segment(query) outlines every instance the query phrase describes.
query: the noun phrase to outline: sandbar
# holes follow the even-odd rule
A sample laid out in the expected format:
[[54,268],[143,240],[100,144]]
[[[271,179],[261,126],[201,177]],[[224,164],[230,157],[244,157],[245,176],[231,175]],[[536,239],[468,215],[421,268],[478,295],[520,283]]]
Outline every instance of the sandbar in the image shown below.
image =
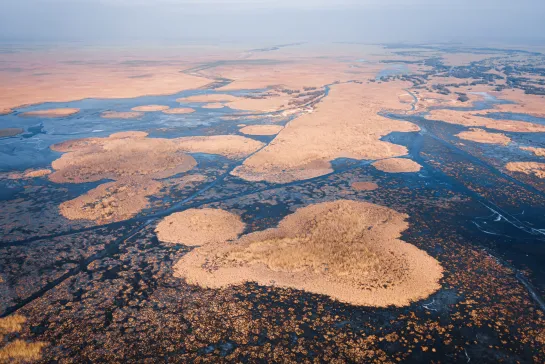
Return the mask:
[[182,244],[188,246],[199,246],[214,243],[221,243],[236,239],[244,231],[245,225],[238,215],[219,209],[203,208],[205,209],[190,209],[185,211],[172,214],[163,219],[157,226],[155,230],[160,241],[177,244]]
[[511,139],[504,134],[500,133],[490,133],[482,129],[476,128],[470,128],[470,131],[464,131],[456,135],[458,138],[475,142],[489,144],[495,144],[506,145],[510,143]]
[[253,281],[261,285],[293,288],[328,296],[334,299],[356,305],[383,307],[391,305],[403,306],[427,297],[439,289],[443,271],[441,265],[424,251],[399,239],[402,231],[408,228],[406,220],[408,216],[385,207],[365,202],[341,200],[307,206],[284,218],[277,227],[245,235],[235,242],[209,243],[195,249],[184,256],[174,267],[175,275],[185,279],[188,283],[210,288],[219,288]]
[[381,171],[388,173],[404,173],[417,172],[421,170],[422,166],[416,162],[410,159],[404,158],[391,158],[377,161],[371,164],[376,168]]
[[279,133],[283,128],[283,126],[277,125],[252,125],[250,126],[246,126],[241,128],[240,131],[241,133],[249,135],[263,135],[261,136],[275,135]]
[[81,110],[77,108],[56,108],[58,109],[39,110],[26,112],[19,114],[19,116],[26,117],[41,117],[48,118],[67,117],[77,113]]

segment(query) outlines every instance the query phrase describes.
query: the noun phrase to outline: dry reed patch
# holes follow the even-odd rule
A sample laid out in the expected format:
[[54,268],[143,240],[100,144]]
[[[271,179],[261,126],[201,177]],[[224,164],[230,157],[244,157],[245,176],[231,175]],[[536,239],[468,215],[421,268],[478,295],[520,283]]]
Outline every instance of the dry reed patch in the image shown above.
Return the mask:
[[137,112],[149,112],[164,111],[169,109],[171,107],[164,105],[144,105],[142,106],[134,107],[130,110]]
[[353,182],[351,186],[352,186],[353,189],[360,191],[370,191],[375,190],[379,187],[378,186],[376,183],[372,182]]
[[442,268],[438,262],[423,251],[399,239],[400,235],[408,226],[406,220],[408,216],[378,205],[362,202],[341,200],[313,205],[298,210],[281,221],[278,227],[245,235],[233,243],[222,242],[203,245],[184,256],[175,266],[175,275],[186,279],[189,283],[211,288],[218,288],[253,281],[263,285],[295,288],[318,294],[324,294],[338,300],[354,304],[383,307],[390,305],[402,306],[426,297],[440,288],[439,281],[442,276]]
[[20,114],[19,116],[26,117],[39,117],[50,118],[65,117],[73,115],[79,112],[81,110],[77,108],[56,108],[58,109],[41,110],[25,112]]
[[265,144],[256,140],[236,135],[216,135],[212,136],[206,136],[184,137],[175,139],[178,147],[182,150],[187,152],[191,152],[217,154],[232,158],[243,158],[255,152],[264,146]]
[[240,131],[241,133],[249,135],[258,135],[262,136],[275,135],[279,133],[283,128],[282,126],[278,125],[252,125],[250,126],[246,126],[241,128]]
[[235,101],[239,99],[239,97],[231,95],[225,94],[206,94],[202,95],[196,95],[177,99],[176,101],[182,103],[217,103],[230,102]]
[[482,129],[476,128],[471,128],[470,131],[464,131],[456,135],[460,139],[472,141],[480,143],[506,145],[510,143],[511,139],[504,134],[500,133],[490,133]]
[[[0,362],[4,363],[13,362],[26,362],[40,359],[41,355],[41,350],[46,344],[41,342],[33,343],[28,343],[20,339],[16,339],[11,342],[5,343],[5,339],[3,340],[3,336],[19,332],[22,330],[22,326],[26,321],[25,317],[16,314],[0,319]],[[5,344],[2,346],[2,341]]]
[[377,169],[384,172],[389,173],[402,173],[417,172],[421,170],[422,166],[419,164],[409,159],[405,158],[391,158],[374,162],[372,165]]
[[103,184],[72,200],[62,203],[59,207],[61,214],[65,217],[71,220],[92,220],[99,224],[126,220],[134,216],[147,207],[149,203],[147,197],[155,194],[159,192],[162,186],[161,182],[145,179],[128,179]]
[[224,104],[220,103],[208,103],[210,104],[203,105],[202,108],[209,109],[215,109],[224,108],[225,106]]
[[24,132],[24,130],[20,128],[3,128],[5,129],[0,129],[0,137],[9,137],[18,135]]
[[545,157],[545,148],[529,147],[521,147],[520,149],[522,150],[529,151],[536,155],[537,156]]
[[523,173],[529,175],[534,175],[539,178],[545,178],[545,163],[531,162],[510,162],[506,164],[506,169],[510,171],[515,172]]
[[110,179],[117,180],[123,178],[133,177],[164,178],[190,170],[197,164],[194,158],[182,152],[182,147],[176,139],[145,138],[146,133],[131,132],[127,133],[115,134],[106,138],[89,138],[65,142],[51,147],[54,150],[67,152],[53,162],[52,166],[56,171],[49,176],[51,181],[61,183],[78,183],[98,181],[104,179]]
[[245,225],[238,215],[219,209],[203,208],[205,209],[191,209],[170,215],[163,219],[157,226],[155,230],[160,241],[177,244],[181,244],[189,246],[199,246],[211,243],[221,243],[226,241],[235,239],[244,231]]
[[145,113],[141,112],[132,111],[128,112],[107,111],[101,114],[102,119],[103,118],[110,119],[135,119],[140,117],[144,115],[144,114]]
[[0,362],[11,363],[16,363],[34,361],[41,359],[41,351],[45,344],[41,342],[31,343],[26,342],[22,340],[17,339],[5,345],[4,347],[0,348]]
[[52,146],[53,150],[66,153],[52,163],[55,172],[48,177],[51,181],[59,183],[82,183],[111,179],[115,182],[105,183],[81,196],[61,204],[59,208],[62,215],[69,219],[76,220],[82,219],[95,221],[100,224],[127,219],[134,216],[148,206],[148,197],[159,192],[163,184],[154,180],[170,177],[188,171],[197,164],[194,158],[182,152],[181,147],[176,139],[147,138],[146,132],[123,132],[113,134],[106,138],[90,138],[68,141]]
[[529,122],[508,120],[497,120],[475,115],[479,112],[472,112],[441,109],[443,110],[432,110],[425,118],[429,120],[439,120],[444,122],[472,127],[485,127],[488,129],[492,129],[509,132],[545,132],[545,126],[538,124]]
[[396,108],[400,109],[408,107],[400,103],[397,95],[404,84],[394,83],[365,85],[352,83],[332,86],[329,96],[320,102],[313,113],[303,115],[289,122],[270,144],[249,158],[231,174],[250,181],[264,181],[282,183],[312,178],[332,172],[331,161],[341,157],[357,159],[379,159],[404,155],[408,152],[405,147],[379,140],[392,131],[408,132],[420,130],[417,126],[408,122],[389,119],[377,114],[382,110]]
[[195,110],[191,108],[170,108],[172,109],[164,110],[163,109],[163,113],[168,114],[176,115],[181,114],[189,114],[195,112]]

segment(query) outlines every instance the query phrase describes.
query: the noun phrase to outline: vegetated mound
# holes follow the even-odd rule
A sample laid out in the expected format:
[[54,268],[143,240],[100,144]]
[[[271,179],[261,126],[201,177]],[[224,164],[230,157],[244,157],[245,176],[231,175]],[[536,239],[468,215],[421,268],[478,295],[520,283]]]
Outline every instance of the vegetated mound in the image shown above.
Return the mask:
[[215,135],[211,136],[206,136],[184,137],[176,139],[178,147],[182,150],[189,152],[216,154],[222,155],[231,158],[240,158],[245,157],[255,152],[264,146],[265,144],[259,141],[241,136],[237,135]]
[[529,147],[520,147],[521,150],[529,151],[533,153],[537,156],[540,156],[545,157],[545,148]]
[[9,108],[0,108],[0,115],[7,115],[13,112],[14,111]]
[[102,119],[103,118],[110,119],[133,119],[138,118],[144,115],[144,113],[142,112],[133,111],[125,112],[110,111],[106,111],[101,114]]
[[189,114],[195,112],[195,110],[191,108],[169,108],[171,109],[163,110],[163,113],[167,114],[171,114],[175,115],[180,114]]
[[55,109],[41,110],[25,112],[18,115],[25,117],[43,117],[48,118],[65,117],[73,115],[79,112],[81,110],[77,108],[59,108]]
[[3,128],[5,129],[0,129],[0,137],[8,137],[15,136],[20,134],[25,130],[21,128]]
[[139,132],[114,134],[106,138],[91,138],[65,142],[52,146],[53,150],[67,152],[51,164],[55,171],[50,177],[51,181],[61,183],[78,183],[98,181],[104,179],[110,179],[117,180],[122,178],[144,176],[151,178],[164,178],[190,170],[197,164],[194,158],[185,154],[176,139],[146,138],[145,133]]
[[203,208],[205,209],[190,209],[185,211],[172,214],[163,219],[157,226],[155,230],[160,241],[191,246],[199,246],[212,243],[221,243],[226,241],[235,239],[244,231],[245,225],[238,215],[219,209]]
[[249,135],[263,135],[261,136],[275,135],[279,133],[283,128],[283,126],[277,125],[249,125],[251,126],[246,126],[241,128],[240,131],[241,133]]
[[394,131],[406,132],[419,131],[418,126],[408,122],[390,119],[377,115],[383,109],[393,107],[408,107],[400,103],[397,96],[402,86],[396,83],[375,85],[354,84],[333,85],[328,96],[318,103],[314,112],[305,114],[289,122],[270,144],[249,158],[240,166],[235,169],[231,174],[250,181],[266,181],[276,183],[287,183],[297,180],[302,180],[324,175],[332,172],[331,161],[340,158],[367,159],[372,160],[407,155],[406,147],[379,140],[384,136]]
[[534,175],[539,178],[545,178],[545,163],[533,162],[510,162],[506,164],[506,169],[513,172],[518,172],[523,173],[529,175]]
[[175,266],[175,275],[186,279],[188,283],[213,288],[217,288],[254,281],[262,285],[294,288],[314,293],[327,295],[335,299],[353,304],[383,307],[390,305],[402,306],[426,297],[440,288],[439,281],[442,276],[442,268],[436,260],[420,249],[399,239],[401,232],[408,228],[406,215],[382,206],[364,202],[342,200],[317,204],[302,208],[282,220],[278,227],[245,235],[233,243],[222,242],[206,244],[185,255]]
[[494,144],[507,145],[512,140],[504,134],[500,133],[490,133],[482,129],[476,128],[470,128],[470,130],[461,132],[459,134],[455,135],[461,139],[482,143],[489,144]]
[[381,171],[388,173],[400,173],[417,172],[421,170],[422,166],[415,162],[410,159],[404,158],[391,158],[377,161],[371,164],[376,168]]
[[47,176],[47,175],[51,174],[51,170],[47,169],[29,169],[22,172],[12,172],[7,175],[7,178],[12,180],[25,179],[35,178]]
[[101,224],[114,221],[121,221],[133,216],[148,206],[147,197],[156,193],[161,189],[162,184],[154,180],[170,177],[192,169],[196,164],[195,159],[182,151],[176,139],[147,138],[146,132],[120,132],[105,138],[90,138],[68,141],[54,145],[51,149],[65,153],[51,164],[56,171],[49,176],[50,181],[61,183],[82,183],[111,179],[115,182],[105,183],[77,198],[61,204],[60,211],[65,218],[91,220]]
[[432,110],[425,118],[429,120],[438,120],[449,123],[462,125],[470,127],[485,127],[488,129],[492,129],[509,132],[545,132],[545,125],[522,121],[506,120],[499,120],[476,115],[478,112],[459,111],[444,109]]
[[375,190],[379,187],[378,186],[376,183],[372,182],[353,182],[351,186],[352,186],[353,189],[360,191],[370,191]]
[[25,317],[15,314],[0,319],[0,363],[14,363],[29,362],[39,360],[41,356],[41,350],[46,344],[42,342],[27,342],[20,339],[16,339],[12,341],[7,341],[7,335],[19,332],[22,330],[22,326],[26,321]]
[[168,110],[171,107],[164,105],[144,105],[142,106],[134,107],[130,110],[137,112],[152,112]]
[[153,180],[133,178],[133,179],[122,180],[102,184],[83,195],[69,201],[63,202],[59,207],[61,214],[65,217],[71,220],[92,220],[99,224],[125,220],[134,216],[148,206],[148,201],[147,197],[158,193],[162,187],[161,183]]

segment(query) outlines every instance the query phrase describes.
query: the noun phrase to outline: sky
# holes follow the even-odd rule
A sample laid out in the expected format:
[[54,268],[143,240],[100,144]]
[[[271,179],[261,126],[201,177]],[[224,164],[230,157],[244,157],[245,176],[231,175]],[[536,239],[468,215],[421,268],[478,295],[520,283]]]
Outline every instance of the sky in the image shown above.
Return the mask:
[[306,41],[342,41],[372,43],[387,42],[485,41],[490,40],[512,42],[520,41],[539,42],[545,39],[545,0],[338,0],[334,1],[322,0],[0,0],[0,40],[5,41],[73,41],[100,42],[133,41],[187,41],[276,43]]

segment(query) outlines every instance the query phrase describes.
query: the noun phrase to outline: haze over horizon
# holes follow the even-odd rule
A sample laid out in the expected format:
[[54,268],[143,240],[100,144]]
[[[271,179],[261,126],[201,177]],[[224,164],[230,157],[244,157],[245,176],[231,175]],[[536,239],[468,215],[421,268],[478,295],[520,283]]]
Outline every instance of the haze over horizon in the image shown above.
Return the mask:
[[467,41],[479,42],[502,40],[506,42],[539,42],[544,39],[545,25],[541,20],[545,12],[545,1],[525,0],[520,2],[483,0],[478,2],[467,0],[450,0],[439,2],[427,0],[388,0],[384,1],[372,0],[357,1],[345,0],[335,2],[320,0],[277,0],[203,0],[135,0],[23,0],[16,2],[9,0],[0,0],[0,40],[4,42],[17,41],[82,41],[86,42],[149,41],[234,41],[257,42],[324,41],[392,42]]

